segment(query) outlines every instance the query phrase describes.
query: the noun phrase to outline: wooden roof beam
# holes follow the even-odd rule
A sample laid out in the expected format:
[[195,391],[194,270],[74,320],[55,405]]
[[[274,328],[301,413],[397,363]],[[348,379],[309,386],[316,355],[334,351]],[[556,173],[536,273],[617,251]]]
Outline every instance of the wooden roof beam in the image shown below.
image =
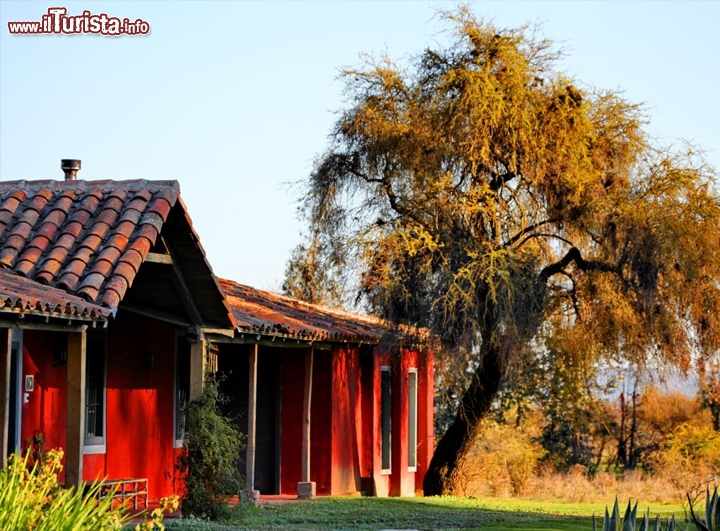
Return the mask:
[[163,237],[159,236],[168,251],[168,255],[171,257],[171,261],[174,273],[173,278],[173,283],[178,291],[183,305],[193,323],[198,326],[202,326],[203,320],[201,315],[195,303],[191,292],[186,282],[183,274],[178,265],[177,259],[172,250]]
[[149,252],[146,257],[145,261],[147,262],[161,264],[173,265],[173,261],[172,256],[168,254]]

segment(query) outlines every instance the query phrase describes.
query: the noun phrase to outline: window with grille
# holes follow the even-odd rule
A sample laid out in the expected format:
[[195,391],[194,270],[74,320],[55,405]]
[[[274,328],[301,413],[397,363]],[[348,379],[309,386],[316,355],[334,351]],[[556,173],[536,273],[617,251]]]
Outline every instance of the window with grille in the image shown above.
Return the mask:
[[391,469],[391,441],[392,419],[391,379],[390,367],[381,367],[381,462],[382,472],[389,473]]
[[410,368],[408,375],[408,465],[409,471],[415,471],[417,467],[417,390],[418,374],[416,368]]
[[104,451],[106,421],[105,417],[106,403],[106,340],[104,334],[88,334],[86,348],[86,378],[85,401],[85,434],[84,443],[86,447],[86,453],[90,453],[94,450],[100,452]]

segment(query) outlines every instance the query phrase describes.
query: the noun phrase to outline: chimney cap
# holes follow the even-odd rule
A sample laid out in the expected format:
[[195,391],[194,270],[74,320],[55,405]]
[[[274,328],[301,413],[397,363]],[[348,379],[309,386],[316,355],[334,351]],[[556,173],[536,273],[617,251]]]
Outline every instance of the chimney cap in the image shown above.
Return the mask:
[[61,159],[61,169],[65,172],[65,181],[72,180],[76,180],[77,176],[77,171],[81,170],[81,160],[77,159]]
[[81,160],[77,159],[61,159],[61,169],[65,170],[68,169],[81,170]]

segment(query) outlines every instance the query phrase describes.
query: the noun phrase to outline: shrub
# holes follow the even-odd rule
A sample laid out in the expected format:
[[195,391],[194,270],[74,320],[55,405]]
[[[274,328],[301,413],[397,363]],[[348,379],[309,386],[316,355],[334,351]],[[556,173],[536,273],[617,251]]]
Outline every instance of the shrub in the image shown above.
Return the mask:
[[218,390],[218,383],[209,373],[205,379],[205,384],[202,396],[188,404],[188,418],[183,452],[178,459],[177,467],[185,482],[185,489],[182,499],[182,515],[192,515],[216,519],[229,497],[240,494],[242,479],[237,470],[243,445],[242,435],[234,426],[230,420],[221,414],[219,407],[222,400]]
[[84,489],[63,489],[59,484],[57,474],[62,468],[61,462],[63,453],[60,449],[49,451],[31,465],[30,460],[31,452],[27,452],[24,458],[16,454],[11,455],[4,470],[0,471],[0,529],[9,530],[31,529],[35,531],[61,531],[69,530],[78,531],[91,530],[95,531],[120,530],[128,518],[121,509],[113,509],[111,497],[97,501],[101,484],[97,482]]
[[714,476],[720,471],[720,433],[716,432],[709,426],[699,426],[694,424],[684,423],[677,427],[662,444],[652,464],[655,470],[665,476],[671,478],[677,487],[683,489],[688,489],[691,485],[696,484],[709,477]]
[[533,439],[536,431],[532,426],[517,426],[488,420],[481,435],[476,442],[470,455],[464,466],[464,472],[467,484],[465,494],[486,494],[481,490],[490,490],[489,495],[523,495],[529,479],[533,476],[546,451]]

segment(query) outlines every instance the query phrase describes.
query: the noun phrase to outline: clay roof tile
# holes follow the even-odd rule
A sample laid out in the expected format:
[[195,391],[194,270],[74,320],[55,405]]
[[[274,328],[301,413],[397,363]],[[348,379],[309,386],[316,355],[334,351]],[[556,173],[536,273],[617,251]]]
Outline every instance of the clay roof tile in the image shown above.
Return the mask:
[[70,235],[74,239],[78,237],[89,220],[89,214],[84,211],[76,211],[71,217],[69,221],[63,225],[62,229],[62,233]]
[[129,248],[123,255],[120,259],[118,263],[118,269],[122,264],[126,264],[131,267],[133,271],[133,275],[129,277],[128,276],[124,277],[131,283],[132,279],[139,269],[143,262],[145,257],[142,252],[143,251],[133,248]]
[[111,279],[117,276],[123,277],[128,285],[131,285],[132,281],[136,275],[136,271],[129,262],[121,261],[113,271]]
[[3,228],[9,224],[12,219],[14,213],[6,210],[0,210],[0,224],[2,224]]
[[[107,230],[107,226],[102,223],[100,227],[94,226],[91,233],[87,234],[87,235],[78,246],[78,252],[83,249],[89,249],[93,251],[97,250],[103,241],[103,237],[102,233]],[[96,232],[100,232],[101,234],[96,234]]]
[[43,263],[39,271],[37,275],[36,273],[35,279],[42,283],[46,284],[50,284],[59,270],[61,266],[61,262],[56,259],[51,258],[47,258]]
[[16,190],[5,197],[5,198],[0,205],[0,211],[6,211],[13,214],[22,201],[26,198],[26,193],[22,190]]
[[173,205],[179,200],[179,185],[174,181],[47,181],[0,181],[0,263],[41,284],[61,287],[88,300],[102,300],[105,306],[116,308],[158,237]]
[[80,278],[80,275],[67,270],[66,267],[66,272],[60,275],[56,282],[57,286],[68,291],[72,291],[76,288]]
[[168,200],[163,197],[156,197],[150,204],[148,209],[148,213],[154,213],[158,214],[161,218],[163,222],[167,220],[168,215],[172,206]]
[[121,297],[116,291],[112,290],[105,290],[99,302],[103,306],[107,308],[116,309],[121,301]]
[[125,208],[126,212],[132,210],[142,213],[147,208],[148,200],[147,198],[136,195],[131,201],[129,201]]
[[135,228],[135,224],[128,220],[129,221],[122,221],[114,228],[113,232],[116,233],[121,234],[127,238],[130,238]]
[[[129,286],[129,284],[123,276],[119,275],[114,275],[116,276],[111,277],[106,286],[106,292],[114,291],[117,295],[119,299],[117,300],[122,300]],[[108,303],[103,299],[102,305],[107,305]],[[112,308],[115,306],[109,306]],[[108,301],[112,299],[107,299]]]
[[163,218],[155,212],[146,212],[140,221],[140,225],[148,225],[154,227],[157,233],[161,233],[160,232],[164,223]]
[[101,223],[105,224],[110,227],[114,225],[119,216],[119,212],[114,209],[110,208],[103,208],[101,212],[98,215],[95,220],[96,223]]
[[111,266],[115,264],[118,258],[121,254],[120,250],[113,246],[106,245],[101,252],[96,260],[95,265],[96,265],[102,262],[110,265]]
[[96,299],[101,286],[102,286],[106,279],[103,275],[97,272],[92,272],[87,275],[79,285],[77,290],[80,295],[89,297],[94,302]]
[[70,233],[65,233],[57,239],[51,249],[49,255],[52,255],[58,252],[62,253],[63,258],[66,253],[72,247],[75,242],[76,236]]
[[98,207],[102,193],[99,189],[91,189],[87,194],[81,201],[78,206],[76,212],[83,211],[91,215],[95,212]]
[[36,215],[24,216],[13,228],[8,237],[8,241],[12,238],[19,238],[21,243],[16,247],[20,249],[25,241],[26,241],[32,230],[33,225],[37,219],[37,212]]
[[122,214],[121,218],[121,222],[131,222],[134,228],[137,225],[141,217],[141,211],[135,210],[137,209],[127,208]]
[[[146,204],[153,196],[153,192],[151,192],[149,188],[145,187],[136,191],[134,196],[134,200],[142,199]],[[156,192],[155,195],[162,195],[166,192],[163,189],[162,191]]]
[[[95,262],[89,272],[95,273],[99,273],[106,277],[108,276],[113,267],[114,263],[106,259],[98,258]],[[119,254],[118,250],[113,250]]]
[[158,234],[158,229],[154,226],[150,224],[141,224],[137,232],[138,239],[143,238],[147,239],[150,242],[151,246],[155,244]]
[[105,202],[103,208],[107,209],[112,210],[118,213],[122,213],[124,204],[122,199],[116,196],[110,196]]
[[117,249],[120,251],[124,250],[127,245],[128,241],[128,237],[118,233],[116,233],[111,235],[106,244],[106,247],[112,247]]
[[29,274],[35,266],[35,264],[33,261],[26,259],[19,259],[16,263],[14,268],[15,272],[16,272],[22,276],[28,276]]
[[79,318],[88,320],[106,320],[113,315],[112,311],[97,305],[89,304],[80,298],[66,293],[58,289],[42,285],[32,280],[18,276],[7,270],[0,270],[0,313],[8,312],[14,314],[38,314],[47,317]]

